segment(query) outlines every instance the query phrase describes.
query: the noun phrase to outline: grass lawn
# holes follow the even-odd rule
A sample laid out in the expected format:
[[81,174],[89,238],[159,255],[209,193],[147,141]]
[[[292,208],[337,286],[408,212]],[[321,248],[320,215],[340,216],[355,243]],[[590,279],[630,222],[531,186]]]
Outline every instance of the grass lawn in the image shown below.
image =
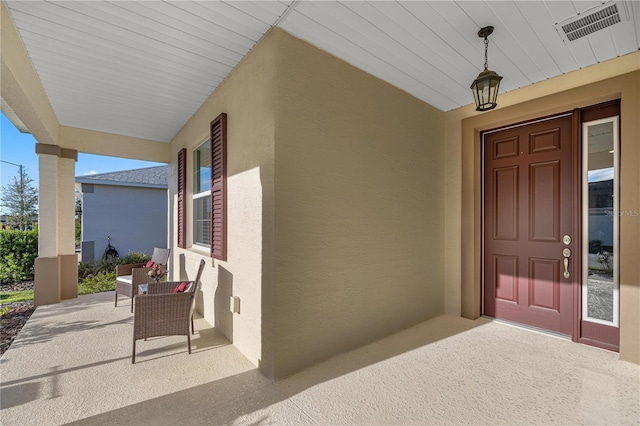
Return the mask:
[[2,293],[0,293],[0,303],[5,304],[26,301],[33,300],[34,296],[34,290],[23,290],[21,291],[17,291]]
[[[78,286],[78,294],[82,295],[115,290],[115,272],[108,272],[104,273],[99,273],[85,278]],[[0,303],[5,304],[33,300],[34,296],[34,290],[22,290],[20,291],[4,292],[0,293]]]
[[[8,304],[18,302],[28,301],[33,300],[34,296],[34,290],[24,290],[20,291],[5,292],[0,293],[0,304]],[[6,314],[11,311],[11,306],[7,306],[0,309],[0,317],[2,317]]]

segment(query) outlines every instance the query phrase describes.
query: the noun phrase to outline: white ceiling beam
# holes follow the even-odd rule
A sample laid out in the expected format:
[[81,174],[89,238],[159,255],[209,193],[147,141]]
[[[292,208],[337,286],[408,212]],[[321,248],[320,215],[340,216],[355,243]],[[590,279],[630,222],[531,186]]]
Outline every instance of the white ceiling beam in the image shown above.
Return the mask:
[[1,78],[0,90],[2,98],[38,142],[54,145],[58,143],[58,120],[24,46],[4,2],[0,2],[0,25],[2,45],[0,52],[0,72]]

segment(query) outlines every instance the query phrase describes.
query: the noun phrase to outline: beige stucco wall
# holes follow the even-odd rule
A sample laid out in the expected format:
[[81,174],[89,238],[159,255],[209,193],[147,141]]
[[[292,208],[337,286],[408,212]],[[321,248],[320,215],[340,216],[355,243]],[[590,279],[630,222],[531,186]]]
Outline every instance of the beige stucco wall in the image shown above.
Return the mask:
[[[640,158],[640,131],[638,118],[640,114],[640,53],[634,53],[500,96],[498,109],[479,115],[470,106],[446,113],[446,150],[445,209],[447,213],[445,221],[445,245],[447,278],[445,292],[445,305],[447,312],[473,318],[480,315],[480,200],[481,192],[479,131],[595,104],[617,98],[621,98],[621,211],[640,211],[640,199],[638,166]],[[620,358],[640,363],[640,266],[637,261],[640,237],[640,221],[636,215],[621,216],[620,276],[621,286],[620,294],[621,332]]]
[[400,90],[278,29],[277,117],[275,156],[275,273],[273,301],[274,376],[283,377],[338,353],[357,347],[443,312],[443,214],[444,188],[443,113]]
[[[269,363],[262,358],[270,358],[267,345],[262,345],[263,309],[264,286],[271,287],[269,272],[263,272],[273,260],[273,172],[274,138],[274,43],[273,36],[268,35],[259,43],[205,102],[172,141],[170,147],[171,164],[169,177],[170,223],[176,224],[177,152],[184,147],[187,151],[187,186],[191,192],[193,180],[193,150],[209,138],[209,123],[222,112],[227,113],[228,137],[227,165],[228,169],[227,194],[228,218],[228,261],[210,259],[208,249],[192,247],[185,250],[176,247],[177,227],[173,225],[169,240],[172,248],[172,277],[182,279],[195,275],[200,258],[208,260],[202,278],[202,296],[198,301],[198,308],[207,320],[229,339],[251,362],[264,368],[269,376]],[[187,199],[188,242],[192,242],[192,199]],[[231,295],[240,297],[240,314],[231,314],[229,300]]]
[[[176,152],[185,146],[188,154],[188,188],[192,181],[192,151],[208,137],[209,122],[221,112],[228,113],[228,261],[210,260],[207,252],[194,247],[184,250],[175,247],[176,229],[171,236],[173,278],[183,278],[194,272],[200,258],[208,259],[203,278],[203,296],[198,305],[207,320],[222,332],[269,377],[280,378],[336,354],[358,346],[443,312],[443,118],[444,114],[401,91],[293,37],[278,28],[269,33],[218,88],[171,142],[170,223],[176,223]],[[232,315],[229,311],[230,295],[241,297],[241,313]],[[192,237],[192,223],[188,223],[188,242]]]

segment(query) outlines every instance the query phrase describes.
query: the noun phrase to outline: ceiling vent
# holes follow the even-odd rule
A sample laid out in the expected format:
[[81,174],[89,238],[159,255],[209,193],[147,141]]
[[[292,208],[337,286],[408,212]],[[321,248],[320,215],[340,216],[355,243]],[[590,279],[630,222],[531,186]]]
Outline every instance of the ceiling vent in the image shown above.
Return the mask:
[[554,25],[556,29],[565,43],[571,42],[608,27],[623,21],[628,21],[630,18],[626,5],[619,0],[614,2],[609,2],[588,10]]

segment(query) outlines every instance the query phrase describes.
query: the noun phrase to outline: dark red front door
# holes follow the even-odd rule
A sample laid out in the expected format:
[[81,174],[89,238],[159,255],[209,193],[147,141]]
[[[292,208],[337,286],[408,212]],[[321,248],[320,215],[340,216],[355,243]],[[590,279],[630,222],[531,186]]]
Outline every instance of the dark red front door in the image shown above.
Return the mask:
[[[576,258],[580,255],[573,235],[574,181],[576,162],[573,157],[572,116],[561,117],[484,134],[484,291],[483,302],[485,315],[517,322],[568,335],[572,334],[574,316],[573,290],[574,270],[572,257],[567,257],[569,277],[565,278],[563,249],[569,249]],[[570,236],[572,243],[563,242],[564,236]]]

